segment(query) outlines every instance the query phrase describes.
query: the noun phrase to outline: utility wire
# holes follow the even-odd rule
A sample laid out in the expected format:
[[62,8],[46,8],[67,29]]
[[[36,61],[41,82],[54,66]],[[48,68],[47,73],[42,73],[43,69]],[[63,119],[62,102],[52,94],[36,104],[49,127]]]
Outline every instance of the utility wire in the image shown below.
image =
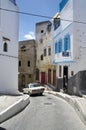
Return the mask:
[[14,58],[18,59],[18,57],[10,55],[8,55],[0,53],[0,56],[9,57],[10,58]]
[[2,8],[0,8],[2,10],[11,12],[18,13],[26,15],[29,15],[38,17],[42,17],[51,19],[52,17],[40,15],[31,13],[23,12],[11,10]]
[[4,10],[5,11],[17,13],[31,16],[40,17],[46,18],[49,19],[60,19],[64,21],[73,22],[82,24],[86,24],[86,22],[78,21],[76,20],[74,21],[66,19],[56,18],[52,18],[54,17],[47,16],[36,14],[24,12],[11,10],[3,8],[0,8],[0,10]]

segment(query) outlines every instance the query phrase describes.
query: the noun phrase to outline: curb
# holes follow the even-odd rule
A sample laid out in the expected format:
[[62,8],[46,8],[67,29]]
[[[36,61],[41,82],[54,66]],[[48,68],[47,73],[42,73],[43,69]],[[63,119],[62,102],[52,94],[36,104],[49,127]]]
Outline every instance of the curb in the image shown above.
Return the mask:
[[68,95],[59,93],[52,91],[46,91],[47,93],[52,94],[55,96],[59,97],[63,99],[69,103],[74,109],[83,123],[86,125],[86,113],[83,109],[83,108],[79,102],[78,100],[72,98]]
[[21,99],[17,101],[13,104],[0,113],[0,123],[1,123],[6,120],[15,115],[19,112],[23,110],[30,102],[29,97],[28,95],[25,95],[25,98],[21,98]]

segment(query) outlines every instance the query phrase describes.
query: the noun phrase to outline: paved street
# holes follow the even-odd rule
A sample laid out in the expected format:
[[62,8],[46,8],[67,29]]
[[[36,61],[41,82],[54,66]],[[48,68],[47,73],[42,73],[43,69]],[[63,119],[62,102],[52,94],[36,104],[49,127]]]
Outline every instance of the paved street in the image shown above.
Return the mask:
[[53,95],[47,94],[45,92],[43,96],[34,96],[30,97],[30,104],[21,112],[15,116],[1,124],[0,123],[0,127],[4,129],[5,130],[86,130],[86,126],[82,123],[80,119],[72,107],[65,101]]

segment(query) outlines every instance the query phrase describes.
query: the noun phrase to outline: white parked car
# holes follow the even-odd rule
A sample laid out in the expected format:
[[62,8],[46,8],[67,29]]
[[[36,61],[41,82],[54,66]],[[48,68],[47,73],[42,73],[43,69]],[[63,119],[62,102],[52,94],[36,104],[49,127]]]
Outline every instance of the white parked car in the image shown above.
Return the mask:
[[28,87],[23,89],[23,93],[26,93],[31,95],[34,94],[38,94],[42,95],[45,89],[46,88],[41,85],[42,84],[36,83],[31,83],[26,86]]

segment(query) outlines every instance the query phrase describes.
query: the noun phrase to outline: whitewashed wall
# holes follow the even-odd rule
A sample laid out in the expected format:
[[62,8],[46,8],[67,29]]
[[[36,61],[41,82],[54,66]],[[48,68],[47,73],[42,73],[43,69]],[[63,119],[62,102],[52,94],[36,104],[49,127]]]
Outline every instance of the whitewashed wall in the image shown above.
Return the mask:
[[73,0],[69,0],[68,2],[63,9],[60,14],[61,16],[62,21],[61,19],[61,26],[63,31],[71,22],[72,24],[73,18]]
[[[64,36],[68,33],[70,34],[70,56],[65,58],[66,57],[62,57],[62,55],[58,54],[54,54],[52,60],[54,59],[57,63],[58,64],[65,65],[69,66],[69,76],[71,76],[71,71],[74,71],[74,74],[78,73],[79,71],[86,70],[86,62],[85,58],[86,48],[86,24],[83,23],[86,22],[86,12],[85,14],[86,6],[86,0],[69,0],[68,2],[63,9],[60,14],[61,20],[61,25],[55,32],[54,30],[54,35],[53,39],[54,43],[60,39],[60,38],[64,40]],[[73,63],[69,62],[71,63],[65,63],[64,61],[68,62],[67,61],[69,60],[73,60]],[[55,45],[54,47],[53,46],[55,52]],[[78,22],[73,22],[76,21]],[[82,23],[79,23],[80,22]]]
[[[4,93],[9,94],[7,93],[14,94],[18,94],[18,26],[19,28],[18,19],[19,21],[18,17],[18,13],[15,13],[10,11],[0,10],[0,93]],[[4,9],[15,10],[13,11],[18,11],[18,7],[10,1],[8,0],[0,0],[0,7]],[[3,37],[7,38],[10,40],[6,41],[8,44],[8,50],[7,52],[3,52],[3,45],[5,41],[3,41]]]

